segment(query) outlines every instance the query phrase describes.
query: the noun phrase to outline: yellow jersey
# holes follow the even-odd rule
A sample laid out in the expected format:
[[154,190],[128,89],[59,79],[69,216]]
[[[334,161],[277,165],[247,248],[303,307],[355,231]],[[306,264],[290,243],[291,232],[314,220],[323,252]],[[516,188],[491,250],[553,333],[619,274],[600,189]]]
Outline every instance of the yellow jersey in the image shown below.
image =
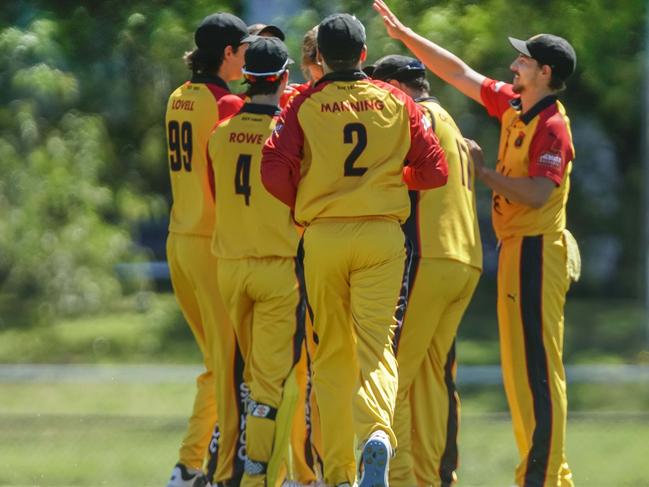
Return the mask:
[[520,99],[513,91],[510,84],[486,79],[482,85],[481,98],[490,115],[499,118],[501,125],[501,130],[496,170],[509,177],[546,177],[555,183],[555,187],[546,203],[538,209],[512,201],[494,191],[492,203],[492,219],[495,232],[500,240],[511,237],[532,236],[562,232],[566,227],[566,207],[570,186],[570,175],[575,154],[569,120],[563,106],[554,95],[541,100],[523,114]]
[[186,82],[171,94],[168,101],[165,122],[169,170],[173,200],[170,218],[169,232],[183,234],[212,237],[214,218],[214,203],[213,192],[210,186],[212,179],[210,175],[206,157],[206,148],[209,135],[218,121],[237,112],[244,102],[238,96],[230,94],[227,85],[221,78],[214,76],[194,75],[191,81]]
[[230,259],[273,256],[282,257],[296,257],[299,238],[289,208],[267,192],[261,181],[260,167],[262,146],[275,127],[279,111],[278,107],[246,103],[237,114],[219,123],[210,137],[208,143],[208,160],[213,168],[216,205],[212,250],[217,257]]
[[446,183],[446,161],[442,150],[423,113],[407,95],[388,84],[367,78],[363,72],[329,73],[304,92],[296,95],[283,113],[272,136],[267,141],[263,151],[262,176],[264,184],[272,194],[294,209],[296,221],[304,226],[319,218],[343,218],[390,217],[403,223],[411,212],[407,188],[424,189],[440,186]]
[[482,249],[477,214],[474,187],[474,167],[464,138],[450,115],[434,98],[422,98],[415,100],[425,111],[444,151],[448,165],[448,180],[446,185],[434,190],[410,192],[411,204],[410,216],[404,225],[404,231],[414,246],[414,252],[421,257],[454,259],[482,270]]

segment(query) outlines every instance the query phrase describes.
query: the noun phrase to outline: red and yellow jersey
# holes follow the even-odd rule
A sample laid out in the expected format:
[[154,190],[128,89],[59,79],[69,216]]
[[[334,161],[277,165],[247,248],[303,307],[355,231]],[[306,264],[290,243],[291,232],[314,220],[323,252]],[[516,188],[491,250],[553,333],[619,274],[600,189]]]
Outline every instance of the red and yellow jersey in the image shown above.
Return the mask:
[[213,252],[217,257],[230,259],[267,256],[292,257],[296,255],[299,238],[289,208],[267,192],[261,183],[260,164],[263,144],[275,128],[279,108],[270,105],[245,104],[239,113],[219,123],[210,137],[208,144],[208,161],[213,168],[216,203],[216,212],[212,248]]
[[478,224],[474,186],[474,169],[465,140],[451,116],[433,97],[415,100],[425,111],[444,151],[448,164],[448,180],[446,185],[434,190],[410,192],[411,204],[411,215],[404,225],[404,231],[415,246],[414,250],[419,256],[427,258],[445,258],[452,259],[482,269],[482,251],[480,233]]
[[214,200],[210,185],[212,180],[206,158],[207,140],[215,124],[220,120],[237,112],[243,104],[242,100],[229,92],[226,83],[216,76],[201,76],[195,75],[192,80],[185,83],[172,93],[168,101],[165,121],[169,167],[173,201],[170,218],[169,231],[173,233],[207,236],[212,236],[214,221]]
[[408,217],[410,204],[406,184],[413,189],[427,189],[445,184],[447,167],[443,152],[423,113],[407,95],[388,84],[367,78],[362,72],[329,73],[303,93],[297,95],[282,114],[277,126],[263,149],[262,180],[269,192],[294,209],[296,222],[306,225],[318,218],[349,218],[387,216],[402,222]]
[[554,182],[556,186],[546,203],[540,208],[536,209],[526,205],[514,202],[494,192],[492,210],[492,219],[497,238],[502,239],[517,236],[530,236],[563,232],[566,224],[566,206],[570,185],[569,177],[574,157],[574,150],[569,120],[563,106],[554,95],[546,97],[525,113],[521,114],[520,100],[509,84],[486,79],[482,85],[481,98],[490,115],[499,118],[501,126],[498,160],[496,170],[508,177],[545,177]]

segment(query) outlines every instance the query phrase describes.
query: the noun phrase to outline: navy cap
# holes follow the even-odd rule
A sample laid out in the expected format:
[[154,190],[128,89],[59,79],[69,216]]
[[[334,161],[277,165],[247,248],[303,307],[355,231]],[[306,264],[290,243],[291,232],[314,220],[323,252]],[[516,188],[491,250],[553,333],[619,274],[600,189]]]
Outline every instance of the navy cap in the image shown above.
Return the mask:
[[386,81],[393,79],[399,81],[408,81],[425,76],[426,67],[418,60],[411,57],[400,55],[388,55],[378,60],[374,65],[374,69],[371,77],[375,79]]
[[251,25],[247,27],[249,34],[260,36],[264,36],[265,35],[279,38],[280,40],[285,41],[285,34],[278,26],[270,24],[257,23]]
[[279,75],[285,71],[288,65],[292,64],[293,60],[289,58],[288,51],[285,45],[279,38],[273,37],[260,37],[250,44],[245,53],[245,65],[243,71],[245,75],[260,77],[275,76]]
[[240,18],[228,13],[215,13],[204,18],[195,31],[194,38],[197,47],[202,50],[211,52],[221,50],[230,45],[234,47],[238,46],[243,43],[251,42],[258,37],[249,35],[246,24]]
[[318,25],[317,42],[318,48],[325,60],[353,61],[359,58],[366,41],[366,35],[364,25],[355,17],[345,13],[337,13],[327,17]]
[[564,82],[574,72],[576,65],[576,54],[573,48],[568,41],[561,37],[549,34],[538,34],[525,41],[511,37],[509,37],[509,41],[516,50],[521,53],[536,60],[540,65],[549,65],[557,76]]

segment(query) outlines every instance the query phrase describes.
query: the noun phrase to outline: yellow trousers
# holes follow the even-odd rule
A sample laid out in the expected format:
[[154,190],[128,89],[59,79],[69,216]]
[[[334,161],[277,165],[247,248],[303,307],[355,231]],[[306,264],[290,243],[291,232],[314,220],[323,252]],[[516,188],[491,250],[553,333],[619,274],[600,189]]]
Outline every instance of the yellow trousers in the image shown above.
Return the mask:
[[319,413],[312,389],[312,358],[315,352],[315,345],[312,321],[307,314],[305,340],[299,362],[296,366],[296,374],[298,382],[299,392],[298,400],[292,426],[291,440],[292,460],[292,469],[290,469],[290,478],[302,484],[309,484],[322,477],[322,457]]
[[[179,453],[179,461],[185,465],[194,468],[203,468],[209,444],[217,422],[217,404],[219,409],[218,426],[221,437],[218,444],[218,457],[210,458],[209,468],[215,479],[222,480],[230,479],[243,469],[243,463],[236,453],[239,435],[238,394],[232,394],[237,389],[236,350],[235,337],[220,295],[216,278],[217,260],[211,252],[211,239],[207,237],[183,235],[170,233],[167,240],[167,256],[173,286],[177,301],[203,355],[205,370],[198,378],[193,410]],[[214,453],[216,445],[210,445]]]
[[[397,359],[399,367],[399,384],[394,422],[394,428],[399,446],[390,465],[390,487],[412,487],[416,485],[431,485],[437,487],[450,484],[454,479],[457,462],[457,433],[459,425],[459,404],[455,388],[453,372],[455,364],[453,346],[458,326],[476,288],[480,275],[480,270],[472,266],[450,259],[419,258],[415,257],[409,276],[410,285],[407,308],[401,329],[397,333]],[[413,435],[417,444],[413,449]]]
[[[299,358],[304,340],[304,322],[306,310],[306,303],[303,290],[300,285],[299,269],[295,258],[268,257],[243,259],[220,259],[218,271],[218,281],[222,297],[229,314],[244,359],[244,378],[250,392],[246,421],[246,446],[247,458],[241,486],[265,486],[268,464],[275,449],[283,452],[287,450],[293,410],[286,417],[287,425],[275,424],[279,417],[285,382]],[[285,444],[277,444],[275,436],[279,430],[287,432]]]
[[572,476],[566,460],[565,447],[567,404],[565,372],[562,361],[565,296],[569,286],[566,245],[562,234],[505,239],[501,244],[498,268],[498,315],[502,366],[505,390],[509,404],[520,460],[515,473],[516,484],[523,487],[573,487]]
[[393,316],[399,297],[405,259],[404,236],[398,222],[386,219],[348,220],[316,220],[304,232],[304,264],[308,298],[314,314],[314,329],[318,339],[313,365],[313,383],[320,414],[324,460],[324,481],[331,485],[355,481],[356,467],[354,452],[354,434],[361,445],[375,430],[383,430],[388,434],[394,448],[397,444],[392,428],[398,377],[397,365],[392,346],[395,323]]

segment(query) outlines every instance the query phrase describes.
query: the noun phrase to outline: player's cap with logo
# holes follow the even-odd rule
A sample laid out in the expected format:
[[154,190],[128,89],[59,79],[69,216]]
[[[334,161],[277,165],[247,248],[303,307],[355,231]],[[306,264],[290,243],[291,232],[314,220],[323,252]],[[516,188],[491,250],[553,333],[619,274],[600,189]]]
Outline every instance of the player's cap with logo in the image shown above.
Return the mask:
[[346,61],[354,61],[360,58],[361,53],[366,41],[366,35],[364,26],[357,18],[351,15],[343,13],[337,13],[329,16],[322,20],[318,27],[317,38],[317,42],[318,48],[325,60]]
[[371,77],[383,81],[395,80],[400,81],[408,81],[419,78],[424,77],[426,69],[421,61],[411,57],[400,55],[388,55],[376,61]]
[[513,47],[519,52],[534,59],[542,65],[549,65],[552,69],[553,73],[563,81],[567,80],[570,75],[574,72],[576,65],[576,54],[574,49],[567,40],[559,36],[548,34],[539,34],[530,38],[525,41],[511,37],[508,38]]
[[271,82],[279,79],[293,61],[288,55],[288,51],[284,43],[279,39],[275,37],[260,37],[249,45],[245,53],[245,63],[243,71],[244,75],[249,82],[253,82],[261,78]]
[[246,25],[240,18],[228,13],[215,13],[204,18],[195,31],[194,38],[197,47],[202,50],[209,52],[220,51],[229,45],[235,47],[241,44],[251,42],[258,38],[257,36],[249,34]]
[[285,42],[285,34],[278,26],[270,24],[257,23],[250,25],[247,29],[249,34],[254,35],[261,36],[265,36],[276,37]]

